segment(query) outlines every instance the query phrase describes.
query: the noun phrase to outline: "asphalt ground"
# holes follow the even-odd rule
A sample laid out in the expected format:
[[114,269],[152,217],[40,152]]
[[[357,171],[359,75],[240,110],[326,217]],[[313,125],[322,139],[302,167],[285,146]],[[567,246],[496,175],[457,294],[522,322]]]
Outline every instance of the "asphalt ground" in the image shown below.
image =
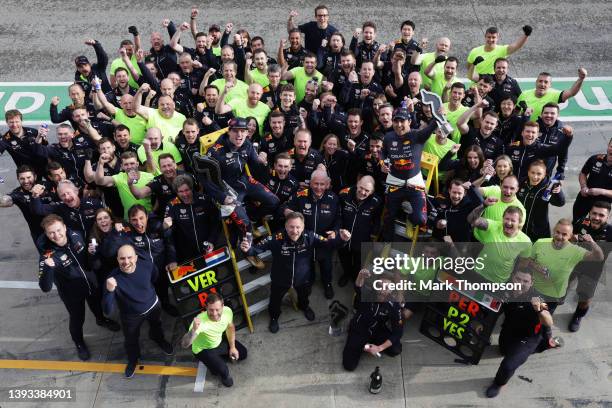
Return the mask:
[[[249,348],[249,359],[231,368],[236,384],[231,390],[220,387],[218,379],[207,376],[204,393],[193,393],[195,377],[142,375],[126,380],[118,373],[13,369],[0,369],[0,388],[75,387],[77,402],[42,402],[20,403],[8,401],[6,391],[0,398],[0,406],[71,407],[135,406],[312,407],[439,407],[443,406],[564,407],[612,406],[612,346],[611,287],[601,284],[595,303],[578,334],[569,333],[566,328],[576,301],[573,290],[555,314],[555,332],[565,337],[565,349],[533,355],[495,401],[484,398],[484,391],[500,364],[495,331],[492,344],[478,366],[464,366],[453,362],[456,357],[417,332],[420,315],[407,323],[401,357],[376,359],[364,357],[357,371],[348,374],[341,367],[341,352],[346,337],[328,337],[329,316],[320,285],[315,286],[311,300],[318,319],[309,324],[300,313],[285,308],[280,321],[282,330],[276,335],[268,334],[266,313],[254,318],[256,333],[239,332],[238,339]],[[464,2],[384,2],[343,1],[330,4],[331,22],[348,37],[357,23],[370,18],[379,25],[379,39],[387,42],[395,36],[401,21],[408,17],[417,23],[416,38],[448,35],[454,43],[452,52],[464,61],[469,49],[482,43],[483,32],[490,24],[500,27],[503,43],[514,41],[524,23],[533,25],[534,32],[525,48],[512,57],[511,76],[532,77],[544,69],[556,76],[575,76],[577,66],[585,66],[593,77],[609,74],[609,25],[612,20],[612,5],[607,2],[526,2],[518,1]],[[148,26],[161,31],[161,19],[170,18],[176,22],[188,20],[191,2],[100,2],[92,4],[54,1],[4,1],[0,22],[0,81],[70,81],[73,75],[73,57],[84,53],[93,59],[93,52],[82,42],[89,37],[100,39],[111,56],[132,23],[137,25],[147,41]],[[67,314],[56,293],[44,294],[37,289],[0,289],[0,363],[4,360],[45,360],[78,361],[67,329]],[[268,50],[275,50],[284,30],[287,13],[292,7],[299,11],[298,21],[310,21],[315,3],[244,3],[229,1],[205,11],[202,3],[198,24],[203,28],[213,22],[222,25],[228,20],[266,38]],[[36,281],[37,259],[25,222],[16,208],[0,210],[0,281]],[[576,136],[571,148],[565,187],[569,201],[563,209],[551,211],[551,220],[571,215],[571,205],[577,191],[577,172],[589,155],[604,152],[612,130],[610,122],[575,122]],[[124,363],[123,336],[98,328],[88,313],[84,332],[95,362]],[[165,357],[147,337],[145,328],[142,333],[144,364],[196,367],[190,353],[181,349],[172,357]],[[0,156],[1,195],[17,186],[10,156]],[[383,376],[383,392],[375,397],[367,392],[370,371],[380,364]],[[176,343],[184,331],[165,315],[165,331]],[[337,290],[339,301],[349,304],[348,290]]]

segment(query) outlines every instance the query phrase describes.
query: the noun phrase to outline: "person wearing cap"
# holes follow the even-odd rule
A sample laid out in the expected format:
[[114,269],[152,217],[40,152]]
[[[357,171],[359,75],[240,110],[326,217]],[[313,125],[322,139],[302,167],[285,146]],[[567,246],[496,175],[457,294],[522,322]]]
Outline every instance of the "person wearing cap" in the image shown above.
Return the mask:
[[91,82],[96,77],[100,78],[103,92],[106,93],[113,91],[106,74],[106,70],[108,63],[108,56],[99,41],[91,39],[87,39],[85,44],[93,47],[96,54],[97,63],[91,64],[87,57],[82,55],[75,58],[75,63],[76,69],[74,77],[75,83],[79,83],[83,88],[88,98],[92,89]]
[[421,155],[425,143],[437,126],[435,120],[431,120],[427,126],[418,130],[411,130],[410,125],[414,116],[407,108],[401,106],[393,113],[393,131],[386,134],[383,143],[382,154],[384,161],[381,167],[383,172],[387,174],[386,183],[389,187],[387,198],[383,232],[383,240],[392,242],[394,234],[394,220],[403,202],[410,204],[405,206],[409,221],[415,225],[425,225],[427,218],[425,184],[421,172]]
[[235,205],[234,209],[229,216],[239,229],[242,236],[251,231],[251,222],[245,208],[242,204],[245,198],[258,202],[257,211],[258,216],[273,214],[280,200],[267,188],[247,173],[247,163],[253,173],[255,168],[263,165],[247,135],[247,122],[244,118],[238,117],[229,121],[229,131],[220,137],[215,144],[207,151],[207,156],[217,161],[221,171],[221,177],[228,186],[235,190],[237,197],[232,197],[227,190],[222,188],[210,180],[205,183],[205,190],[211,194],[213,199],[222,205]]

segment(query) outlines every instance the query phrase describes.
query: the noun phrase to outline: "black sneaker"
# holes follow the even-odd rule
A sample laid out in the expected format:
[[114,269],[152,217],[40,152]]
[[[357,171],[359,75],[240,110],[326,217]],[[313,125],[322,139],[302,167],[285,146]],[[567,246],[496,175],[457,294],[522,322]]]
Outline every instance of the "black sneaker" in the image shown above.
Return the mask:
[[307,307],[304,311],[304,315],[307,320],[309,321],[313,321],[315,318],[315,314],[313,310],[309,307]]
[[579,330],[581,322],[582,317],[577,317],[575,314],[570,321],[569,325],[568,326],[569,331],[573,332],[577,332]]
[[120,331],[120,325],[116,322],[113,320],[105,318],[101,318],[103,319],[97,319],[96,322],[97,325],[108,329],[111,331],[116,332]]
[[276,333],[280,330],[279,329],[278,319],[270,319],[269,326],[269,331],[272,333]]
[[78,356],[80,360],[85,361],[89,360],[91,357],[89,350],[85,343],[78,343],[76,345]]
[[162,309],[169,315],[173,317],[178,317],[179,315],[178,309],[173,305],[169,303],[162,303]]
[[173,354],[174,352],[172,344],[164,340],[157,342],[157,344],[162,350],[165,354],[169,356]]
[[125,371],[124,373],[126,378],[132,378],[134,375],[137,363],[137,361],[133,361],[135,362],[128,362],[126,366]]
[[331,283],[327,284],[326,283],[324,290],[324,294],[326,299],[333,299],[334,296],[334,292],[333,287]]
[[232,387],[234,383],[233,380],[233,378],[229,375],[226,377],[221,379],[222,384],[226,387]]
[[338,281],[338,286],[340,287],[344,287],[348,284],[350,279],[348,275],[342,275]]
[[486,392],[486,396],[489,398],[495,398],[499,393],[502,387],[503,386],[501,386],[494,383],[487,388]]

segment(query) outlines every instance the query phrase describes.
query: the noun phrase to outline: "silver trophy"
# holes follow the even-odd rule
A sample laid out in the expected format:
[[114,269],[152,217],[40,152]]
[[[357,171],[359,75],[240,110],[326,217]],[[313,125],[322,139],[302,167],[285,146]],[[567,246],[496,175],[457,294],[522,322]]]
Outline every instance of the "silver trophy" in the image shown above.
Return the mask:
[[439,113],[440,107],[442,106],[442,102],[440,96],[434,93],[424,90],[420,91],[422,97],[421,100],[422,103],[429,106],[431,110],[433,118],[435,119],[441,132],[447,137],[451,134],[454,129],[448,122],[444,116]]

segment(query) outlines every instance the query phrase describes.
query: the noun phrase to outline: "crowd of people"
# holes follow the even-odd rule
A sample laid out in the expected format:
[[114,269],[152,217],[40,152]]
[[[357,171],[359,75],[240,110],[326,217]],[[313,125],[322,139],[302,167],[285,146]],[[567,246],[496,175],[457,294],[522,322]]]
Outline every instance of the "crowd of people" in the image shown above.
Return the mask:
[[[54,284],[70,315],[70,334],[82,361],[91,357],[82,335],[86,302],[100,325],[114,331],[123,329],[128,363],[124,374],[131,378],[140,357],[139,338],[141,323],[150,322],[150,336],[166,354],[174,353],[161,328],[162,309],[171,317],[179,314],[168,293],[168,271],[224,242],[221,219],[229,220],[235,250],[241,250],[255,268],[265,267],[257,255],[272,250],[269,331],[278,332],[282,298],[291,287],[297,291],[298,305],[308,321],[316,319],[309,299],[318,263],[325,298],[334,299],[336,288],[352,284],[357,293],[369,274],[362,264],[362,243],[395,241],[395,218],[432,231],[430,241],[504,243],[479,273],[489,282],[523,281],[523,290],[512,295],[517,301],[508,304],[499,343],[505,358],[486,396],[494,397],[532,352],[561,346],[551,333],[553,309],[565,298],[570,278],[577,276],[579,301],[568,328],[575,333],[589,309],[606,255],[597,242],[611,242],[612,228],[608,222],[612,198],[612,139],[602,153],[588,158],[579,175],[580,191],[573,205],[572,217],[549,222],[549,206],[565,206],[564,182],[569,146],[577,135],[560,117],[559,105],[578,94],[588,71],[579,67],[577,81],[567,90],[554,89],[550,73],[539,72],[534,89],[523,91],[512,76],[509,57],[527,44],[533,28],[526,24],[513,44],[500,44],[498,28],[487,28],[482,44],[473,48],[465,59],[453,54],[452,40],[442,36],[431,45],[415,39],[417,27],[410,19],[400,23],[398,37],[389,43],[377,41],[377,24],[368,20],[346,37],[330,23],[330,8],[322,4],[314,9],[314,21],[298,24],[296,11],[289,12],[286,37],[276,46],[266,46],[264,39],[230,23],[197,29],[199,10],[192,8],[189,22],[162,21],[169,35],[154,31],[147,48],[138,27],[131,25],[112,62],[99,39],[84,41],[95,51],[95,63],[83,54],[75,58],[74,83],[67,88],[71,103],[60,111],[58,96],[51,99],[50,116],[57,129],[57,143],[48,142],[49,127],[24,128],[19,110],[5,112],[8,130],[0,139],[0,152],[8,151],[15,163],[19,186],[0,200],[0,207],[19,206],[40,255],[40,288],[47,293]],[[355,370],[362,353],[399,355],[404,321],[416,311],[415,303],[396,301],[383,293],[377,302],[356,301],[342,362],[347,370]],[[236,340],[231,310],[219,295],[209,295],[207,309],[197,316],[181,341],[228,387],[234,382],[222,356],[242,361],[248,350]],[[195,177],[194,153],[201,151],[200,136],[225,130],[205,154],[219,166],[222,183]],[[438,197],[429,196],[420,164],[423,152],[438,158]],[[265,218],[274,229],[272,236],[252,243],[253,223]],[[437,113],[422,100],[422,89],[438,95],[443,103]],[[529,244],[528,252],[509,251],[513,243]],[[122,324],[109,318],[116,303]],[[443,115],[453,130],[439,126],[438,115]],[[460,67],[465,67],[469,85],[459,79]],[[333,270],[336,253],[342,267]],[[531,272],[533,263],[544,272]]]

